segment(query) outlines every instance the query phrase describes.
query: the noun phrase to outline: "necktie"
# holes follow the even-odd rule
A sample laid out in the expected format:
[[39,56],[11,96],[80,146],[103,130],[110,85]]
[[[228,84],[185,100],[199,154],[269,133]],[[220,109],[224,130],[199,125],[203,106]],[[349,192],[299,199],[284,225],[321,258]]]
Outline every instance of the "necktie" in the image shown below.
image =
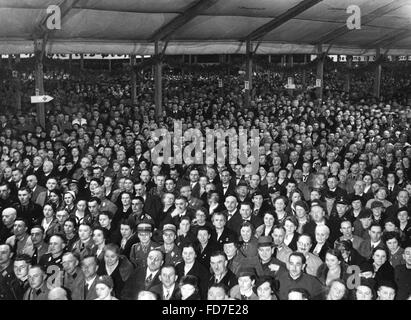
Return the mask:
[[38,248],[36,247],[34,247],[34,251],[32,257],[32,264],[34,265],[38,263]]
[[150,273],[150,275],[146,278],[145,282],[146,286],[152,281],[152,273]]
[[168,300],[170,296],[170,290],[166,290],[166,293],[164,297],[165,300]]
[[84,298],[85,300],[88,294],[89,288],[89,287],[87,283],[85,283],[84,288]]
[[275,247],[274,250],[274,254],[273,254],[276,259],[277,257],[278,251],[278,247]]

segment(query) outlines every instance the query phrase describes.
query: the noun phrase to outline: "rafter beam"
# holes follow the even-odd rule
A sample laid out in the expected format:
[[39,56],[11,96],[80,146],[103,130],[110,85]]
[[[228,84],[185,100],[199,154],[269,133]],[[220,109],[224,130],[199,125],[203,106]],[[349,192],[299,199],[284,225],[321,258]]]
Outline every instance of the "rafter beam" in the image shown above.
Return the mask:
[[168,23],[157,30],[151,37],[151,41],[164,41],[169,40],[176,31],[183,26],[193,19],[202,12],[210,7],[215,4],[219,0],[198,0],[191,5],[181,14],[173,19]]
[[[409,0],[393,0],[388,4],[380,7],[373,11],[368,14],[361,17],[361,24],[362,26],[366,25],[372,21],[400,8],[405,5],[409,4]],[[318,40],[317,43],[332,43],[338,38],[350,32],[351,31],[356,32],[356,30],[349,30],[345,24],[339,28],[328,33]]]
[[246,40],[254,41],[261,38],[267,34],[300,14],[314,6],[324,0],[303,0],[295,6],[291,8],[274,19],[267,23],[263,25],[249,34],[243,41],[248,41]]
[[373,48],[378,47],[385,48],[389,48],[394,44],[402,40],[411,36],[411,29],[409,30],[395,31],[375,42],[371,42],[366,45],[367,48]]

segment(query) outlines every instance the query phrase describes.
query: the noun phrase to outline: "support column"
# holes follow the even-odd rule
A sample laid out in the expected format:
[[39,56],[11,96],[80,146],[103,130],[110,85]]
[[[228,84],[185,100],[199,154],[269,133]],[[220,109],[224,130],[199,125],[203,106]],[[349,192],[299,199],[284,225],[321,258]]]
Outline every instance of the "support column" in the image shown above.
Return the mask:
[[[346,92],[350,93],[351,78],[351,74],[348,72],[347,71],[346,78]],[[352,65],[353,57],[354,56],[351,55],[347,56],[347,64],[348,68],[352,68]]]
[[[302,75],[302,82],[303,90],[305,90],[306,86],[306,70],[304,67]],[[307,64],[307,56],[308,55],[304,54],[304,65]]]
[[252,99],[253,99],[252,94],[253,87],[252,84],[253,60],[252,62],[252,44],[250,40],[247,40],[246,45],[246,77],[245,81],[248,81],[248,89],[249,90],[245,89],[246,95],[246,105],[248,108]]
[[[381,83],[381,74],[382,68],[381,63],[378,63],[376,66],[375,70],[374,85],[374,95],[377,99],[378,98],[380,97]],[[376,60],[380,59],[381,54],[380,49],[381,48],[377,48],[376,53]]]
[[69,69],[71,72],[72,66],[72,54],[69,54]]
[[[157,40],[155,43],[155,62],[156,60],[155,67],[155,100],[156,112],[157,116],[161,116],[162,114],[162,62],[160,61],[160,57],[159,44]],[[190,61],[191,59],[191,54],[190,56]]]
[[[319,45],[318,48],[318,59],[319,57],[317,64],[317,75],[316,80],[317,78],[316,85],[316,93],[317,99],[321,100],[320,102],[322,101],[323,95],[323,85],[324,87],[323,80],[324,61],[324,57],[322,55],[322,45]],[[320,86],[317,86],[317,82],[319,82]]]
[[135,56],[134,54],[130,56],[130,64],[132,68],[131,73],[131,96],[132,104],[136,104],[137,100],[136,96],[136,73],[134,67],[135,69],[136,63],[136,54]]
[[[42,39],[34,40],[35,54],[35,95],[44,95],[44,78],[43,67],[44,47]],[[36,103],[37,122],[41,125],[44,130],[45,128],[45,107],[44,103]]]
[[84,70],[84,55],[82,54],[80,54],[80,69],[83,70]]
[[110,58],[108,60],[108,67],[110,74],[112,71],[112,62]]
[[289,66],[292,68],[294,64],[294,62],[293,55],[289,55]]
[[194,55],[194,64],[197,64],[198,62],[198,55]]

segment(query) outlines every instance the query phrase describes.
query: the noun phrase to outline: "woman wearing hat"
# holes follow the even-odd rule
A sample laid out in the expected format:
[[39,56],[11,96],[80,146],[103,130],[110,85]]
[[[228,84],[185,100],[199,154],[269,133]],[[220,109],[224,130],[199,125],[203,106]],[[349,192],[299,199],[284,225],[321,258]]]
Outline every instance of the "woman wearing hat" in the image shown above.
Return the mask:
[[104,275],[98,277],[95,288],[96,290],[97,298],[93,300],[118,300],[117,298],[112,295],[113,288],[114,286],[113,281],[110,276]]
[[199,290],[197,277],[192,275],[187,275],[183,277],[182,277],[179,284],[179,290],[177,294],[177,300],[200,300]]
[[250,222],[246,221],[241,225],[240,230],[240,240],[241,246],[239,250],[240,250],[244,257],[251,258],[257,257],[258,253],[258,241],[256,237],[254,236],[255,230],[253,226]]
[[75,193],[72,191],[66,191],[63,196],[63,200],[62,209],[65,209],[71,216],[76,210],[75,201],[76,197]]

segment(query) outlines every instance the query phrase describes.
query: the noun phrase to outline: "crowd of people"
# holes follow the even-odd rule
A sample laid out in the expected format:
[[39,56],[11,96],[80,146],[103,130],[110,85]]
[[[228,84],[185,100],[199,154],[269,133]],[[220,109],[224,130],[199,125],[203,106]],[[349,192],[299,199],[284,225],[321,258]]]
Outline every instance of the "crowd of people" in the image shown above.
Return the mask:
[[[341,88],[345,80],[336,73],[327,74],[323,101],[318,101],[308,87],[293,94],[273,83],[280,82],[276,74],[256,74],[254,98],[247,106],[241,74],[211,75],[181,74],[171,72],[164,75],[163,113],[157,115],[153,101],[153,81],[149,77],[139,82],[137,103],[132,103],[130,82],[122,76],[93,77],[86,80],[67,75],[46,83],[46,90],[56,98],[48,109],[45,129],[37,124],[35,112],[28,111],[17,115],[0,113],[0,210],[2,217],[0,228],[0,300],[127,300],[146,299],[169,300],[405,300],[411,297],[411,127],[411,109],[407,99],[410,81],[406,74],[395,91],[400,99],[382,94],[380,100],[367,95],[357,99],[333,87],[335,83]],[[175,121],[182,121],[183,129],[256,129],[260,130],[258,172],[251,175],[241,162],[216,164],[160,162],[152,157],[157,141],[150,132],[160,128],[173,132]],[[385,77],[383,88],[396,84]],[[223,89],[218,86],[218,78],[223,78]]]

